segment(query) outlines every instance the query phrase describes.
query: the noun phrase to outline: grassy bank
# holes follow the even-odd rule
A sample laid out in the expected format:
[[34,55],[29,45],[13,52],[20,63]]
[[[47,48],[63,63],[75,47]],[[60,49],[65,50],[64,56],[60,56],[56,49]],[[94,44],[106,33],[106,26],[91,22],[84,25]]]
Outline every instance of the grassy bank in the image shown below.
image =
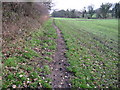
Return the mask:
[[[49,62],[51,62],[53,58],[53,57],[56,47],[55,38],[56,40],[56,32],[52,25],[52,20],[49,20],[39,29],[33,32],[31,32],[31,34],[23,40],[21,40],[18,44],[16,43],[12,43],[8,46],[12,48],[14,52],[7,57],[6,55],[3,55],[3,88],[13,87],[14,88],[28,87],[33,88],[37,87],[38,88],[44,87],[45,88],[51,88],[50,82],[51,84],[51,79],[47,78],[46,75],[48,75],[50,73]],[[7,54],[12,53],[8,51]],[[14,47],[18,46],[17,47],[17,48]],[[18,47],[19,45],[19,49]]]

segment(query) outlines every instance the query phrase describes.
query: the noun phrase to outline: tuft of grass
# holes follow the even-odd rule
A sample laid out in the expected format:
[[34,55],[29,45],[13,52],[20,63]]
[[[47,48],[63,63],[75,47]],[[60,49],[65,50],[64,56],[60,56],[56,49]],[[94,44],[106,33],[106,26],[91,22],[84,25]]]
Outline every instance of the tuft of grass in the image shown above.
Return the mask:
[[38,53],[31,49],[27,48],[23,49],[26,51],[23,53],[23,57],[27,58],[28,59],[32,59],[34,57],[40,57]]
[[43,71],[47,74],[50,74],[50,69],[48,65],[44,65]]
[[16,67],[17,66],[17,62],[15,57],[11,57],[11,58],[6,59],[4,65],[10,67]]
[[52,58],[47,56],[46,55],[45,60],[51,61],[52,59]]

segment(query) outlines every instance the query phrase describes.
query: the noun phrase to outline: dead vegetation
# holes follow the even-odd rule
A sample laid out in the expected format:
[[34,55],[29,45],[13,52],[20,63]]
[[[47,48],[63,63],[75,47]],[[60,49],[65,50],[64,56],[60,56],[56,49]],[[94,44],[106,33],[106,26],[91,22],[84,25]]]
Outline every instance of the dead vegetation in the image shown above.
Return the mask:
[[[30,32],[37,29],[37,28],[41,28],[40,27],[43,23],[45,21],[49,18],[48,11],[48,10],[43,3],[39,3],[25,2],[3,2],[2,5],[3,14],[2,17],[2,46],[3,50],[2,48],[3,55],[4,53],[5,55],[6,51],[11,51],[10,44],[15,44],[20,42],[24,43],[24,37],[25,37],[29,36]],[[16,47],[17,49],[19,46]],[[15,46],[14,48],[15,50]]]

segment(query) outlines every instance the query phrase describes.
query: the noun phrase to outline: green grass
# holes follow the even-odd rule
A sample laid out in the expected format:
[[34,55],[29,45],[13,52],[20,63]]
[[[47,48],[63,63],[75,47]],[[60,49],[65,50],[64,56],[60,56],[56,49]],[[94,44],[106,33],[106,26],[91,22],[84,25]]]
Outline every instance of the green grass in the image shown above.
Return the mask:
[[94,88],[99,87],[104,88],[111,87],[115,88],[117,87],[118,67],[116,66],[118,62],[118,52],[117,54],[118,48],[117,49],[118,45],[118,21],[114,19],[104,20],[95,20],[83,21],[79,21],[79,19],[75,20],[71,19],[72,20],[63,18],[65,19],[60,18],[62,19],[55,19],[55,22],[56,24],[62,31],[68,49],[66,53],[66,55],[70,64],[70,65],[68,68],[69,71],[73,72],[74,76],[75,77],[71,79],[72,85],[72,87],[89,88]]
[[[50,79],[45,76],[49,74],[50,74],[49,63],[49,62],[53,60],[52,56],[54,53],[56,49],[56,44],[55,40],[57,36],[56,33],[56,31],[52,25],[52,19],[51,19],[46,22],[45,23],[40,29],[36,30],[35,30],[29,35],[25,38],[20,40],[20,43],[18,44],[16,44],[23,49],[19,49],[13,51],[16,51],[11,54],[11,52],[9,51],[6,53],[11,55],[8,57],[7,57],[3,55],[3,88],[6,88],[16,86],[16,88],[27,87],[25,86],[32,88],[39,88],[37,87],[44,88],[51,88],[51,85],[49,84],[51,81]],[[11,45],[10,47],[15,46],[17,45],[13,45],[12,44],[11,42],[10,46]],[[23,42],[25,43],[22,43]]]
[[[0,89],[2,88],[2,64],[0,59]],[[0,54],[0,58],[1,58],[1,52]]]

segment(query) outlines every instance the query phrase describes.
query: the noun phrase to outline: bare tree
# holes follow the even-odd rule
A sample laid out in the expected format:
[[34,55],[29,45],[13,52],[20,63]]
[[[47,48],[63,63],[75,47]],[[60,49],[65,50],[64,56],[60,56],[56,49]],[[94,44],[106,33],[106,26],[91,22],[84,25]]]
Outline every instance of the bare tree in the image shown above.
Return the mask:
[[86,8],[85,6],[82,12],[82,17],[85,18],[87,11],[86,12]]
[[113,4],[109,3],[103,4],[102,2],[102,5],[100,7],[100,11],[102,15],[103,18],[107,18],[107,14],[112,5]]
[[112,8],[112,12],[115,17],[116,18],[120,18],[120,3],[116,3],[113,9]]
[[94,7],[95,6],[92,5],[88,6],[88,12],[90,15],[90,17],[91,19],[94,14]]

